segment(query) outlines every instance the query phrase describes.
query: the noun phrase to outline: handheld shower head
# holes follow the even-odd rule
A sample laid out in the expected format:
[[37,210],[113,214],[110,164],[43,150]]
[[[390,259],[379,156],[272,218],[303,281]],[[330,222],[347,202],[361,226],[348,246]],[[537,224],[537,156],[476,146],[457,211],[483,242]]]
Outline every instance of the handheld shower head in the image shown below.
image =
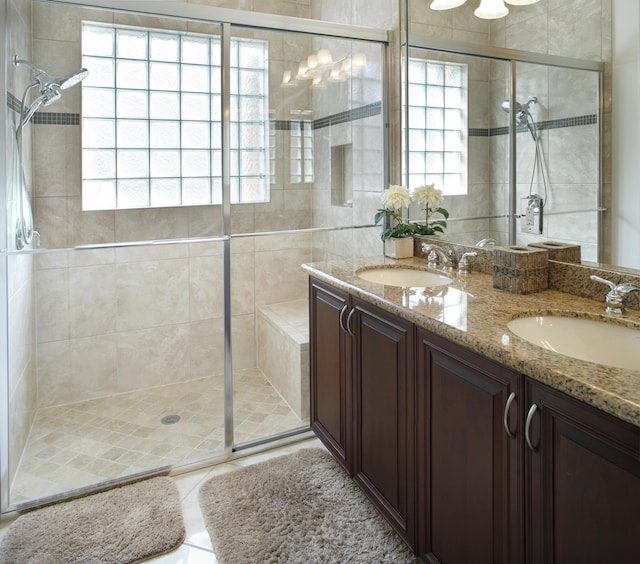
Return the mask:
[[54,79],[53,84],[58,86],[62,90],[64,90],[73,86],[74,86],[86,78],[89,73],[88,69],[82,68],[81,69],[67,76],[62,78]]
[[18,67],[24,65],[30,68],[34,74],[35,79],[41,87],[41,90],[47,87],[56,87],[62,90],[72,87],[81,81],[87,76],[89,72],[87,69],[83,68],[64,77],[53,77],[43,70],[37,67],[28,61],[21,59],[16,55],[13,60],[15,66]]
[[[13,64],[17,67],[23,65],[28,67],[34,73],[34,81],[26,87],[23,97],[20,123],[22,128],[30,121],[37,110],[42,106],[49,106],[58,100],[62,96],[61,91],[76,85],[88,75],[89,71],[83,68],[66,76],[58,78],[53,77],[30,62],[22,59],[21,60],[16,54],[13,58]],[[39,89],[39,95],[27,108],[26,103],[28,91],[36,87]]]

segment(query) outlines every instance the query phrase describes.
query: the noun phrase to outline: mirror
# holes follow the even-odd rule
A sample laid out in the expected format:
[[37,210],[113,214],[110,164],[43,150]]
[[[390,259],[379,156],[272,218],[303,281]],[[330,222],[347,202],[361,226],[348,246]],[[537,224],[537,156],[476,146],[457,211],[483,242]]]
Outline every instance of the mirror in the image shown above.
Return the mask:
[[[637,178],[636,151],[639,132],[635,97],[624,118],[616,120],[616,102],[621,106],[638,84],[638,19],[616,10],[617,0],[604,0],[593,9],[593,2],[579,0],[573,9],[549,9],[546,3],[512,8],[512,14],[500,20],[482,21],[473,16],[474,4],[440,12],[429,10],[427,3],[408,0],[405,23],[409,47],[403,50],[406,85],[403,144],[404,181],[410,188],[431,183],[445,192],[445,206],[452,215],[444,239],[471,245],[487,237],[501,244],[513,243],[522,244],[550,240],[581,245],[583,262],[606,262],[608,267],[640,268],[640,232],[637,220],[624,215],[640,208],[632,179]],[[437,86],[447,89],[447,83],[422,85],[425,95],[417,95],[421,61],[436,66],[444,60],[465,66],[467,79],[462,154],[452,157],[444,139],[452,134],[446,125],[438,133],[432,105],[438,96]],[[510,194],[510,104],[515,101],[515,188]],[[600,74],[593,62],[613,63],[613,84],[619,87],[613,98],[610,80],[603,81],[602,97],[605,102],[600,115]],[[542,202],[542,235],[537,229],[538,215],[530,213],[531,195],[539,195]],[[454,173],[467,177],[462,190],[452,193],[446,177]],[[415,107],[425,103],[425,115],[432,113],[432,120],[419,132],[421,114]],[[447,53],[450,45],[463,45],[465,55]],[[420,208],[410,209],[410,219],[422,220]],[[514,75],[515,100],[510,99],[511,71]],[[611,145],[620,147],[628,151],[612,156]],[[602,166],[599,159],[601,123],[603,148]],[[574,15],[585,8],[578,27]],[[439,37],[451,37],[465,41],[447,41]],[[612,133],[610,108],[614,115]],[[601,174],[603,193],[599,195]]]

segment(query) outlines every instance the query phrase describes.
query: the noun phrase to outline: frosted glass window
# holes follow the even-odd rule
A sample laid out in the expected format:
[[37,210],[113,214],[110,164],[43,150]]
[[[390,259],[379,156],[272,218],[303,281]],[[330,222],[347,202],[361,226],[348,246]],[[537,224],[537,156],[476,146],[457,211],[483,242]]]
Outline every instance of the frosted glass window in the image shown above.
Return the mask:
[[463,64],[416,59],[409,59],[408,109],[409,175],[410,189],[425,184],[433,184],[447,195],[467,194],[467,175],[465,154],[467,150],[467,66]]
[[99,210],[115,208],[116,206],[116,185],[115,181],[110,181],[100,180],[96,181],[90,180],[85,180],[83,184],[83,189],[87,191],[90,196],[87,199],[91,207],[84,206],[86,210]]
[[117,106],[117,118],[147,118],[148,114],[148,95],[147,91],[132,91],[116,90]]
[[148,136],[148,125],[147,121],[129,120],[118,120],[117,129],[117,145],[121,148],[145,148],[149,145]]
[[180,205],[181,201],[181,194],[180,181],[177,179],[160,179],[151,181],[151,207],[163,207]]
[[116,62],[116,88],[142,89],[147,90],[147,65],[145,62],[135,61],[120,60]]
[[180,39],[178,35],[166,33],[150,33],[150,59],[157,61],[177,62],[179,57]]
[[[83,106],[83,209],[88,210],[209,204],[221,202],[222,158],[220,37],[202,34],[89,22],[83,22],[82,37],[83,65],[91,71],[82,86]],[[270,164],[273,147],[268,106],[268,42],[260,40],[233,38],[231,42],[231,165],[232,203],[269,201]],[[307,177],[313,173],[312,155],[307,150],[298,157]],[[312,148],[312,131],[304,129],[304,148]]]
[[85,147],[92,148],[115,148],[115,121],[107,119],[97,119],[85,118],[83,122],[83,142]]
[[107,87],[113,87],[115,82],[115,65],[113,60],[109,59],[93,57],[85,57],[83,61],[91,67],[91,72],[83,81],[84,86]]
[[83,26],[82,40],[83,46],[83,54],[88,56],[93,55],[104,57],[113,57],[115,46],[115,33],[114,29],[109,27],[87,26]]
[[180,121],[152,121],[150,124],[150,148],[180,148]]
[[312,122],[308,120],[291,121],[290,142],[290,182],[293,184],[314,181],[313,138],[313,131]]
[[117,182],[117,208],[133,208],[148,207],[150,202],[149,187],[149,181],[144,178],[139,180],[122,180]]
[[151,120],[174,119],[180,119],[180,97],[178,93],[172,92],[158,92],[150,91],[150,106],[149,110]]
[[182,147],[187,148],[210,148],[209,127],[209,122],[184,122],[182,125]]
[[180,175],[180,152],[175,150],[152,150],[150,153],[150,176],[153,177],[178,178]]
[[118,150],[117,159],[117,174],[118,178],[147,178],[149,175],[149,156],[147,150],[134,150],[124,149]]
[[139,59],[147,59],[147,47],[148,33],[144,31],[131,30],[127,29],[116,29],[116,50],[118,58]]
[[178,89],[179,83],[179,68],[177,65],[157,62],[151,62],[149,68],[150,73],[149,84],[151,90],[163,90],[174,91]]

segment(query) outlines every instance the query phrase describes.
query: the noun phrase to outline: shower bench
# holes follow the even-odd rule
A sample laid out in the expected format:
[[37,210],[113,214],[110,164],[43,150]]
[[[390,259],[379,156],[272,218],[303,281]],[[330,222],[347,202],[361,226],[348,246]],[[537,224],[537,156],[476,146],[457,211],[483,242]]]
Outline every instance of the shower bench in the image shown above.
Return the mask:
[[309,322],[308,301],[303,299],[258,307],[257,324],[257,339],[258,343],[257,364],[272,385],[301,420],[307,420],[309,416]]

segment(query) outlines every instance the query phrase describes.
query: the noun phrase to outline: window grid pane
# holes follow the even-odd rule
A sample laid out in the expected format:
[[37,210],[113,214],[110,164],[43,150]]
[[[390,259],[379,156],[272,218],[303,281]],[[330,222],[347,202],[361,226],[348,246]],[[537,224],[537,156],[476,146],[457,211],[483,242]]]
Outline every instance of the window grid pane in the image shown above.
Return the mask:
[[[195,205],[221,203],[221,149],[220,42],[219,37],[160,30],[114,26],[88,22],[83,24],[83,62],[92,72],[83,87],[83,209],[101,209]],[[232,142],[231,147],[232,203],[269,201],[269,181],[275,176],[275,135],[268,118],[268,46],[266,41],[232,38]]]
[[446,195],[467,194],[466,177],[466,163],[467,127],[466,92],[467,72],[466,65],[410,58],[409,63],[411,70],[408,87],[409,99],[408,115],[409,157],[409,183],[412,188],[425,184],[433,184]]

